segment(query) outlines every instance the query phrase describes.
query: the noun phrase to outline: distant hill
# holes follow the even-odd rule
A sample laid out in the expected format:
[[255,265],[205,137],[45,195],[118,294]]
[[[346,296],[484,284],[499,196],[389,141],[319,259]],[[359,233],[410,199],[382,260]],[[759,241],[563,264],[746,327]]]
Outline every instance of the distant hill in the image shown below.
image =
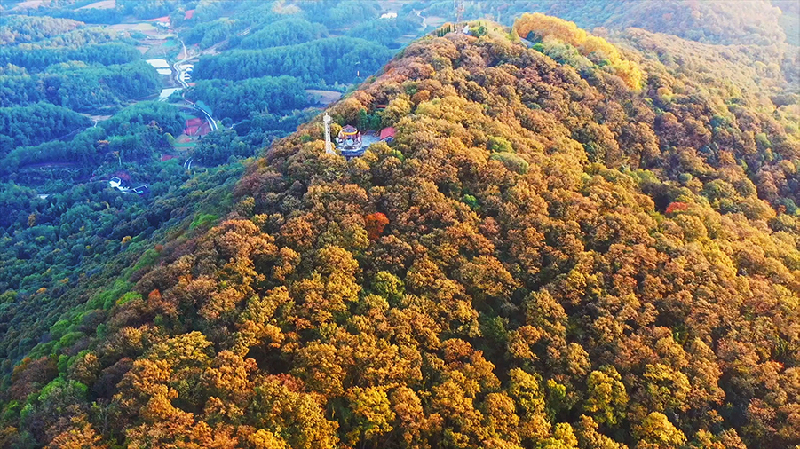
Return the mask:
[[541,12],[575,22],[581,27],[589,30],[600,27],[619,29],[635,27],[705,43],[726,44],[748,44],[771,45],[785,42],[787,33],[781,27],[781,9],[791,16],[792,11],[786,2],[762,0],[735,2],[688,0],[643,1],[637,0],[569,0],[563,1],[541,0],[510,2],[473,2],[468,4],[475,13],[488,13],[504,20],[511,20],[525,12]]
[[470,23],[470,35],[436,32],[410,45],[377,75],[327,109],[338,125],[396,129],[394,142],[373,144],[363,157],[349,160],[325,153],[321,120],[306,123],[251,164],[233,192],[234,205],[216,211],[226,219],[208,230],[149,252],[103,298],[90,301],[79,316],[54,326],[45,342],[17,366],[4,396],[2,446],[96,447],[395,448],[786,448],[800,443],[800,308],[800,240],[797,105],[774,98],[786,81],[780,65],[706,44],[691,44],[637,29],[616,35],[618,47],[558,19],[526,15],[513,27],[531,40],[523,44],[510,30],[486,21]]

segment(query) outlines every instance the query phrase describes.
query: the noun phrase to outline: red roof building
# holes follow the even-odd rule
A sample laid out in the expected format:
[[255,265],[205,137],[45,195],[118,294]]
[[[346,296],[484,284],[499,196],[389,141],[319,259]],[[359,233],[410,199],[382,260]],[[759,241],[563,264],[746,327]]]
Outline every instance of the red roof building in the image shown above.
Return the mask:
[[195,10],[193,9],[185,12],[185,15],[184,20],[192,20],[195,12]]
[[383,129],[380,133],[380,139],[382,140],[393,139],[395,134],[395,129],[392,127],[388,127]]

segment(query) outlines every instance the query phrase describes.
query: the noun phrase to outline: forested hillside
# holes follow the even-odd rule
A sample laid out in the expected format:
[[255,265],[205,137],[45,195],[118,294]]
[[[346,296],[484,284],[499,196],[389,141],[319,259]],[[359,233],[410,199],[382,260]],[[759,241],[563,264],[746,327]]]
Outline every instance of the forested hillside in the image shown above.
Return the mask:
[[[393,53],[386,46],[360,39],[362,33],[370,33],[382,13],[377,3],[336,1],[282,8],[262,2],[120,1],[107,10],[108,3],[63,0],[38,4],[10,0],[0,5],[0,104],[0,299],[0,385],[10,384],[13,368],[26,357],[54,353],[53,346],[38,346],[52,341],[48,330],[61,319],[72,319],[89,299],[109,309],[117,298],[116,293],[97,290],[114,285],[130,288],[127,283],[113,278],[133,266],[141,251],[179,236],[203,231],[225,213],[215,209],[230,201],[231,184],[241,176],[242,160],[260,153],[273,139],[283,137],[318,113],[322,104],[307,89],[336,89],[324,93],[336,97],[377,70]],[[182,60],[187,68],[206,52],[220,56],[240,48],[261,49],[308,43],[324,38],[323,51],[315,51],[308,66],[331,67],[337,64],[334,53],[326,54],[328,42],[360,45],[338,47],[355,57],[366,48],[368,57],[341,65],[332,86],[326,84],[318,67],[307,80],[283,75],[272,77],[254,72],[252,78],[234,80],[206,77],[183,91],[174,91],[181,71],[161,76],[146,60],[164,58],[170,65]],[[388,43],[402,33],[417,32],[422,18],[384,20],[382,42]],[[218,131],[208,133],[211,123],[191,128],[201,114],[194,104],[202,102],[213,114]],[[164,27],[149,19],[168,15],[173,25]],[[331,40],[324,22],[330,24],[339,37]],[[92,313],[92,325],[102,322],[103,313]],[[120,178],[123,189],[111,187],[109,179]],[[144,186],[141,194],[124,188]]]
[[[234,204],[221,204],[215,212],[226,218],[203,233],[210,217],[169,243],[148,249],[116,282],[64,316],[14,370],[3,398],[2,447],[373,448],[785,448],[800,444],[800,263],[798,107],[780,66],[754,63],[745,46],[724,51],[637,29],[617,36],[617,47],[558,19],[526,14],[509,30],[485,21],[471,23],[470,35],[438,32],[408,46],[379,73],[327,110],[339,125],[365,123],[396,129],[394,142],[373,144],[363,157],[348,160],[325,152],[319,117],[273,145],[265,156],[250,163],[233,193]],[[272,50],[255,51],[253,61],[266,59]]]
[[2,31],[0,31],[0,45],[6,45],[16,43],[33,42],[45,39],[49,37],[56,36],[80,27],[82,23],[74,20],[24,16],[8,14],[5,14],[0,17],[0,26],[2,26]]
[[89,123],[89,119],[69,109],[46,103],[37,103],[29,106],[8,108],[0,107],[0,141],[1,155],[15,146],[34,145],[67,135],[77,130],[87,127]]
[[[800,77],[798,58],[800,41],[800,9],[797,2],[782,0],[760,0],[737,2],[723,1],[669,0],[657,1],[619,0],[570,0],[557,2],[549,0],[529,0],[510,2],[467,2],[467,14],[474,17],[485,16],[494,17],[510,26],[523,12],[540,12],[576,22],[579,27],[610,37],[615,42],[625,42],[615,36],[617,32],[631,28],[641,28],[652,32],[681,37],[680,41],[665,37],[662,41],[683,45],[687,40],[704,44],[713,44],[718,47],[709,51],[723,53],[729,58],[745,49],[749,59],[780,66],[784,78],[792,84],[796,92]],[[450,2],[441,0],[433,2],[428,8],[440,14],[450,8]],[[739,60],[737,66],[748,65]],[[714,70],[715,64],[705,68]]]
[[512,21],[522,13],[538,11],[576,22],[579,26],[588,30],[599,27],[619,29],[634,27],[706,43],[725,44],[745,44],[774,45],[786,40],[786,33],[780,26],[781,8],[791,12],[786,6],[789,2],[762,0],[732,2],[681,0],[645,1],[633,0],[598,0],[594,1],[570,0],[555,2],[551,0],[528,0],[516,2],[471,2],[468,6],[484,14],[488,13],[497,15],[501,20]]
[[267,75],[273,76],[288,75],[296,77],[305,82],[317,83],[324,82],[332,84],[352,81],[355,70],[362,68],[367,73],[374,72],[391,56],[391,52],[383,46],[359,38],[343,37],[335,37],[316,40],[312,42],[254,50],[233,51],[217,56],[202,58],[197,65],[197,71],[200,78],[205,79],[219,78],[233,80],[238,80]]

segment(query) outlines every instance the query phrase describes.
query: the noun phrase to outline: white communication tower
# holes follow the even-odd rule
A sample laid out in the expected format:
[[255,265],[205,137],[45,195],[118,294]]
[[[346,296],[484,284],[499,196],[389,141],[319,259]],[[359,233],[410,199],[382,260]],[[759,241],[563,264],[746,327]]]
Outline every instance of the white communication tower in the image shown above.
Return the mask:
[[461,23],[463,18],[464,8],[464,0],[454,0],[454,4],[456,20],[455,25],[455,30],[457,33],[461,32]]
[[331,119],[330,115],[326,112],[323,117],[324,126],[325,134],[325,150],[327,154],[336,154],[332,147],[330,133],[330,125]]

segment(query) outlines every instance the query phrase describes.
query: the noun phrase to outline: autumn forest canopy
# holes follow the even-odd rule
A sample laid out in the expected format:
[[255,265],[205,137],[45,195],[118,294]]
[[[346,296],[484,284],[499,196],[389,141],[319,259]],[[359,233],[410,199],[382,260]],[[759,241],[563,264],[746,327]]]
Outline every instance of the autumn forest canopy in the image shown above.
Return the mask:
[[[0,446],[32,448],[208,448],[731,449],[800,447],[800,136],[795,47],[776,29],[779,44],[735,33],[731,10],[701,2],[696,11],[721,22],[701,34],[670,32],[668,20],[652,30],[633,17],[616,29],[622,11],[609,6],[594,32],[534,8],[522,15],[517,1],[483,7],[500,21],[469,20],[466,34],[449,22],[404,47],[395,56],[379,41],[340,32],[336,25],[372,3],[346,2],[337,20],[327,14],[323,30],[300,18],[242,35],[238,48],[199,59],[193,94],[238,125],[206,136],[196,155],[209,161],[253,154],[242,129],[273,126],[279,118],[251,114],[252,110],[291,111],[306,106],[304,86],[345,82],[351,75],[346,59],[383,67],[327,108],[334,132],[349,124],[375,133],[391,126],[395,138],[372,144],[361,158],[326,154],[321,113],[238,166],[213,170],[164,191],[141,216],[114,212],[114,197],[100,188],[84,187],[93,204],[58,196],[48,213],[65,212],[59,226],[40,226],[15,203],[1,204],[0,224],[44,245],[92,224],[81,217],[94,212],[107,239],[77,240],[69,253],[77,266],[93,244],[114,255],[105,271],[73,273],[53,288],[21,268],[0,284],[2,376]],[[60,155],[70,150],[48,140],[87,127],[86,118],[54,100],[52,92],[14,107],[0,107],[0,141],[21,148],[39,146]],[[133,106],[75,138],[96,152],[97,137],[127,154],[163,144],[163,132],[180,133],[184,120],[166,102]],[[107,77],[143,64],[134,57],[101,67],[45,66],[46,78],[68,82],[58,72]],[[42,334],[25,333],[18,324],[44,308],[62,311]],[[0,37],[9,42],[36,42],[49,37],[47,29]],[[14,254],[46,274],[47,264],[20,243]],[[36,132],[12,125],[21,113],[48,127]],[[67,17],[52,23],[53,33],[71,32],[75,22]],[[32,83],[40,73],[33,62],[30,70],[7,79]],[[678,1],[652,7],[688,22],[695,18],[671,10]],[[744,10],[756,16],[774,11],[766,3]],[[423,2],[429,16],[449,2]],[[212,31],[194,38],[214,46]],[[14,199],[23,195],[9,186],[1,194]],[[772,30],[764,18],[753,29]],[[208,30],[236,26],[218,22]],[[71,307],[55,306],[62,295]]]

